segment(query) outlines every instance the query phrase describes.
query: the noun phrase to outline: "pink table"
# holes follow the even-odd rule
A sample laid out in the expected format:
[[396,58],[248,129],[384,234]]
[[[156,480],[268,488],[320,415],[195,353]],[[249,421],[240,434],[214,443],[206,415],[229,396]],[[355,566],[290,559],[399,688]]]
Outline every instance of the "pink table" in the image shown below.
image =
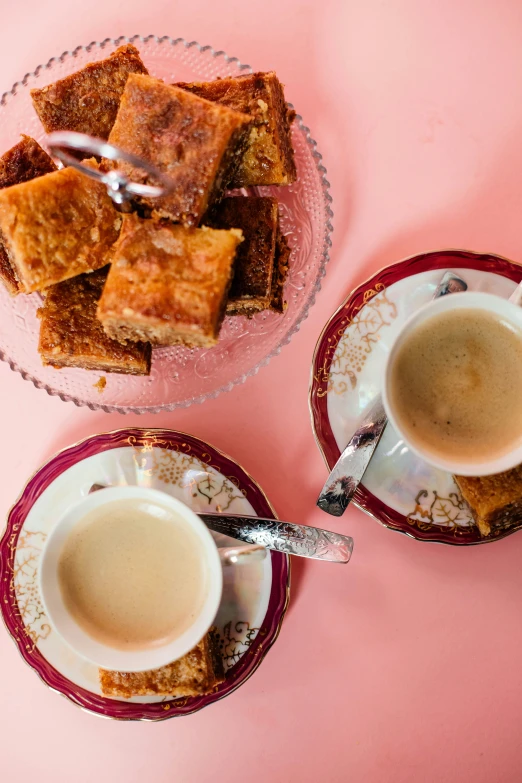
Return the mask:
[[[182,36],[221,48],[260,69],[275,68],[287,86],[287,93],[309,124],[324,156],[334,199],[335,223],[334,253],[324,288],[307,322],[282,354],[248,383],[201,407],[149,418],[99,414],[51,399],[0,365],[2,446],[1,511],[4,515],[28,475],[56,450],[89,434],[132,424],[181,428],[208,440],[237,458],[260,482],[281,515],[319,526],[329,521],[313,504],[326,473],[309,425],[307,390],[312,351],[322,325],[347,291],[378,268],[414,252],[448,246],[491,251],[522,261],[522,5],[515,0],[363,0],[232,0],[187,2],[95,0],[77,6],[64,0],[3,4],[0,34],[0,90],[52,55],[94,39],[138,32]],[[521,779],[522,649],[522,534],[485,547],[456,549],[417,543],[384,529],[353,508],[335,527],[356,537],[355,555],[346,569],[295,560],[291,605],[278,642],[254,677],[228,699],[191,717],[154,725],[108,723],[83,713],[47,690],[23,663],[7,634],[0,634],[1,751],[0,778],[6,781],[181,781],[189,783],[256,781],[396,783],[440,781],[517,783]]]

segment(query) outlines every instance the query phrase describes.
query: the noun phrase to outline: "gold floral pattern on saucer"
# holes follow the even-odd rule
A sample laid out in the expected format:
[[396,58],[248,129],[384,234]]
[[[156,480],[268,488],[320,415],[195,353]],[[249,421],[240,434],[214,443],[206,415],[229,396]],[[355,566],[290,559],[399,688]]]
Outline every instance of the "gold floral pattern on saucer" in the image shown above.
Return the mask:
[[25,627],[26,632],[35,644],[40,640],[46,639],[51,632],[51,627],[45,614],[38,588],[37,578],[39,558],[44,544],[47,537],[45,533],[22,530],[18,540],[17,551],[13,574],[13,583],[19,611]]
[[417,527],[421,530],[428,530],[434,526],[442,527],[450,529],[468,528],[474,524],[470,509],[462,498],[460,491],[450,492],[448,497],[442,497],[434,490],[429,491],[424,489],[419,491],[415,499],[415,509],[407,515],[407,519],[410,524]]
[[[261,561],[224,568],[223,598],[214,623],[220,636],[226,679],[213,693],[198,697],[166,701],[161,697],[134,697],[124,702],[101,695],[97,668],[73,652],[52,628],[43,610],[38,587],[38,564],[43,544],[55,520],[88,493],[93,485],[112,486],[129,484],[156,488],[175,496],[197,511],[220,511],[230,508],[232,512],[274,517],[273,511],[265,495],[252,478],[236,462],[208,444],[189,435],[169,430],[126,429],[89,438],[59,453],[31,478],[9,515],[7,528],[0,542],[0,605],[6,626],[26,661],[48,686],[89,711],[109,717],[125,720],[158,720],[191,713],[228,695],[253,674],[278,636],[289,598],[289,558],[275,551]],[[232,539],[213,533],[219,546],[234,543]]]
[[[522,277],[522,266],[498,256],[459,250],[443,250],[413,256],[383,269],[350,294],[326,325],[318,341],[313,359],[309,400],[314,434],[330,471],[381,389],[383,368],[396,332],[410,315],[431,299],[445,270],[452,270],[467,283],[469,290],[489,292],[508,299]],[[452,476],[429,466],[410,452],[389,422],[352,501],[384,525],[418,539],[453,544],[477,544],[497,539],[514,531],[497,530],[484,539],[480,534]]]
[[367,306],[357,312],[347,325],[339,340],[329,369],[328,390],[340,395],[345,393],[350,389],[355,389],[357,382],[357,377],[361,372],[366,362],[368,355],[372,353],[373,345],[379,341],[381,329],[389,325],[397,316],[397,305],[387,297],[386,291],[379,286],[382,292],[367,298]]

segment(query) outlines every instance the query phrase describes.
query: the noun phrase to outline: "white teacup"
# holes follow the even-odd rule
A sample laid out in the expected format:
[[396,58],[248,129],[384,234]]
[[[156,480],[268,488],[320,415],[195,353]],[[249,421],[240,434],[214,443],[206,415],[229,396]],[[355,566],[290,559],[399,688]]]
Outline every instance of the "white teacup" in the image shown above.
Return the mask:
[[[233,549],[219,549],[207,527],[197,514],[179,500],[157,490],[147,488],[123,486],[106,488],[89,495],[66,513],[57,523],[50,534],[42,553],[39,572],[39,588],[45,611],[53,627],[71,648],[87,660],[104,669],[129,672],[143,671],[158,668],[180,658],[196,646],[212,625],[220,604],[223,585],[223,564],[240,560],[244,557],[263,557],[267,550],[256,546],[239,546]],[[66,540],[75,527],[91,512],[115,501],[128,501],[135,499],[172,512],[188,524],[198,543],[206,581],[206,593],[201,609],[188,628],[179,636],[160,646],[136,650],[127,650],[111,647],[91,637],[76,621],[66,607],[59,584],[58,571],[59,560]]]
[[518,330],[522,329],[522,308],[506,300],[491,294],[473,292],[457,293],[434,300],[418,310],[407,320],[397,335],[387,359],[384,372],[383,393],[383,402],[388,419],[406,444],[412,451],[432,466],[457,475],[470,476],[479,476],[490,475],[508,470],[522,463],[522,444],[513,448],[508,446],[505,452],[492,459],[486,456],[471,463],[453,458],[449,452],[444,459],[422,447],[418,442],[413,442],[401,426],[392,403],[390,391],[392,371],[396,357],[405,340],[422,324],[434,316],[452,311],[469,309],[478,310],[500,317]]

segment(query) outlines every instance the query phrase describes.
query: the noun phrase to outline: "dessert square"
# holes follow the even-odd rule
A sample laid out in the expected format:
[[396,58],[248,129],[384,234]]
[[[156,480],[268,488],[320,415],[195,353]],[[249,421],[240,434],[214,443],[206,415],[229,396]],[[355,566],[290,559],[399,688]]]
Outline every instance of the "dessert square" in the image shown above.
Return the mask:
[[[252,118],[220,105],[202,99],[186,91],[147,76],[132,74],[127,81],[116,120],[109,138],[111,143],[150,162],[173,181],[173,190],[160,198],[140,200],[153,210],[155,215],[194,226],[198,225],[206,211],[221,195],[238,166],[247,141],[247,133]],[[147,182],[147,174],[127,163],[118,161],[117,163],[105,163],[107,167],[116,167],[135,181]]]
[[22,134],[22,140],[0,157],[0,188],[5,188],[31,180],[44,174],[54,172],[57,168],[53,160],[45,151],[32,137]]
[[149,73],[140,58],[138,50],[129,43],[120,47],[106,59],[86,65],[83,69],[43,88],[30,90],[34,107],[47,133],[54,131],[63,130],[85,133],[98,138],[107,139],[115,120],[121,96],[130,73]]
[[83,273],[100,268],[108,262],[108,254],[118,236],[121,225],[121,215],[115,210],[103,184],[96,182],[72,168],[65,168],[24,183],[0,190],[0,227],[9,261],[25,292],[41,291],[51,285]]
[[272,291],[270,309],[281,314],[285,312],[287,304],[284,298],[284,287],[289,271],[289,262],[291,251],[286,238],[279,229],[276,246],[276,261],[273,281],[272,284]]
[[236,230],[225,231],[206,228],[196,229],[153,220],[143,220],[133,214],[125,215],[121,236],[115,248],[111,267],[98,309],[98,315],[108,335],[119,340],[140,340],[161,345],[184,344],[190,346],[210,346],[216,343],[224,316],[236,250],[242,238],[241,232]]
[[236,228],[241,229],[244,239],[237,251],[233,278],[227,306],[227,314],[252,316],[256,312],[271,309],[282,313],[284,309],[283,288],[288,261],[286,240],[280,234],[279,225],[278,202],[274,197],[228,197],[223,200],[212,213],[211,221],[213,226],[224,229]]
[[[56,166],[50,157],[35,140],[28,136],[22,134],[22,140],[3,155],[0,159],[0,189],[5,188],[31,180],[44,174],[56,171]],[[0,238],[0,279],[11,295],[15,295],[23,291],[23,287],[17,277],[15,271],[10,262],[1,237]]]
[[131,341],[124,345],[106,335],[101,324],[96,317],[97,306],[108,274],[108,266],[93,273],[80,275],[46,289],[44,304],[38,311],[38,315],[41,320],[39,346],[39,351],[44,365],[50,365],[56,368],[67,367],[77,367],[92,370],[138,375],[150,375],[151,355],[151,345]]
[[251,115],[253,119],[253,125],[250,131],[248,145],[235,175],[231,180],[230,187],[241,187],[261,185],[275,185],[290,184],[296,180],[296,169],[291,138],[291,125],[296,113],[288,109],[285,99],[283,87],[274,72],[250,74],[237,77],[221,78],[211,82],[178,83],[178,86],[208,100],[215,101],[236,111]]
[[213,692],[218,685],[225,680],[217,635],[212,629],[192,651],[173,663],[155,670],[135,673],[115,672],[99,669],[101,690],[104,695],[119,698],[130,698],[134,696],[160,695],[175,697],[190,697],[203,695]]
[[522,465],[508,471],[490,476],[476,477],[468,477],[458,476],[454,477],[464,499],[469,506],[476,523],[482,536],[486,536],[493,532],[507,529],[520,525],[522,521]]
[[10,295],[14,296],[23,291],[22,287],[17,278],[1,239],[0,237],[0,279]]

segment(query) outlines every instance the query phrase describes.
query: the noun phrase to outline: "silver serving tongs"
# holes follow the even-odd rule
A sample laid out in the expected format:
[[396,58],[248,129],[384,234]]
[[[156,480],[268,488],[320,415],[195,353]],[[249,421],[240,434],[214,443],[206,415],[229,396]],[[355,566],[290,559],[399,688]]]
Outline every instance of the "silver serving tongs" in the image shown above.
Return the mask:
[[[47,138],[47,145],[52,155],[60,160],[64,165],[71,166],[85,175],[102,183],[107,187],[107,191],[114,203],[120,207],[124,207],[135,197],[157,198],[166,194],[172,190],[173,184],[171,180],[150,163],[103,140],[85,134],[69,131],[52,132]],[[86,165],[72,153],[79,152],[86,153],[113,161],[122,160],[137,168],[142,169],[153,180],[160,183],[156,186],[132,181],[123,172],[116,170],[103,171]]]

